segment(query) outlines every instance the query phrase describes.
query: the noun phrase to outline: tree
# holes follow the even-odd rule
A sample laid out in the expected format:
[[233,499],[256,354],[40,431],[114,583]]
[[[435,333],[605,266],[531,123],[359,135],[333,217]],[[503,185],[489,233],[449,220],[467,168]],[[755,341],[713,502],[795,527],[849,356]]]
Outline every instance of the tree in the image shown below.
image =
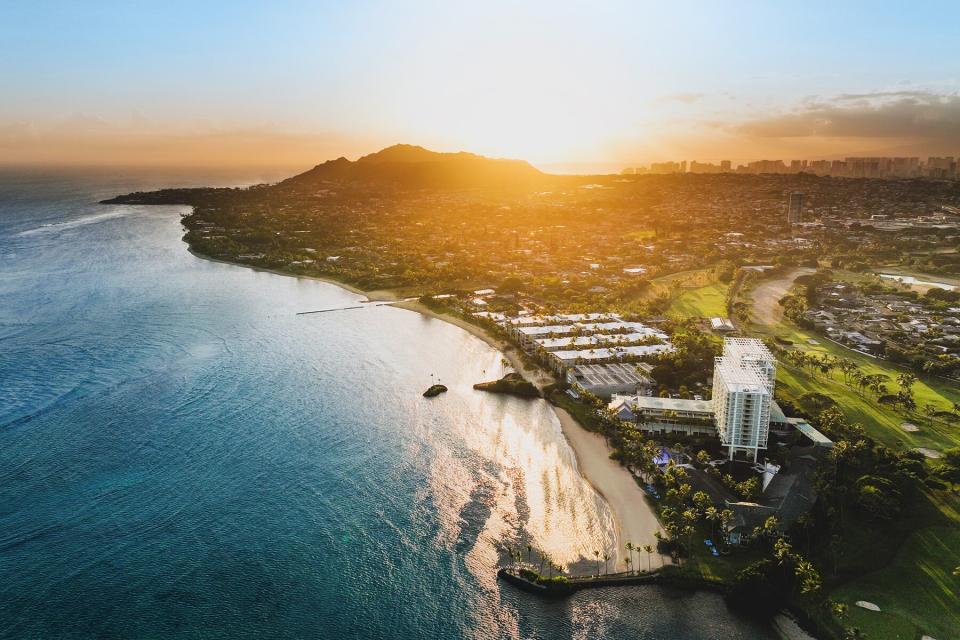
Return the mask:
[[758,537],[774,538],[774,537],[779,535],[780,531],[779,526],[779,519],[775,516],[770,516],[765,520],[764,524],[754,529],[754,535]]
[[704,491],[699,491],[693,494],[693,503],[699,513],[704,514],[708,508],[711,508],[711,501],[708,495]]
[[596,559],[596,574],[599,578],[600,574],[600,563],[599,559],[600,557],[600,553],[598,550],[594,550],[594,554]]
[[897,375],[897,382],[901,390],[898,394],[898,402],[906,409],[910,410],[915,408],[916,404],[913,397],[912,386],[917,380],[917,377],[911,373],[904,372]]
[[848,605],[844,603],[833,602],[831,608],[832,612],[835,617],[840,620],[844,619],[847,614],[848,610]]
[[606,574],[609,575],[609,564],[610,556],[608,553],[604,553],[603,557],[604,563],[604,569]]
[[[648,544],[643,545],[643,549],[646,553],[648,557],[648,567],[647,571],[649,572],[651,569],[651,554],[653,550],[652,545]],[[958,567],[958,571],[960,571],[960,567]]]
[[736,484],[736,492],[745,500],[753,501],[760,495],[760,485],[759,480],[755,477],[751,477]]
[[850,382],[852,373],[857,370],[857,364],[848,358],[840,358],[837,362],[837,366],[843,376],[844,384],[848,386]]
[[731,530],[735,519],[735,515],[733,511],[729,509],[725,509],[720,512],[720,521],[725,539]]
[[627,541],[625,546],[627,551],[628,551],[629,561],[632,566],[632,554],[634,549],[634,545],[631,542]]
[[896,379],[899,386],[905,391],[909,391],[914,383],[916,383],[917,379],[916,375],[911,373],[905,372],[899,374]]
[[720,521],[721,513],[717,508],[711,505],[704,510],[704,518],[711,524],[711,538],[716,537],[716,524]]
[[795,559],[795,575],[800,583],[800,592],[803,596],[818,592],[822,585],[822,580],[819,573],[810,561],[797,556]]

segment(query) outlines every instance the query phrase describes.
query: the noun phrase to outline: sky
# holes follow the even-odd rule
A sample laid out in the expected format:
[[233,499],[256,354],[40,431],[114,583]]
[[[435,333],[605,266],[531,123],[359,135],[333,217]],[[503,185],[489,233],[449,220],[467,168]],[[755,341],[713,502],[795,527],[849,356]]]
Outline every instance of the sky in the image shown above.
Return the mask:
[[960,2],[623,2],[375,1],[325,2],[207,0],[203,2],[0,0],[0,163],[270,166],[307,167],[341,155],[352,159],[401,141],[443,151],[465,150],[497,157],[522,158],[550,171],[610,170],[662,160],[731,160],[836,158],[848,155],[960,155]]

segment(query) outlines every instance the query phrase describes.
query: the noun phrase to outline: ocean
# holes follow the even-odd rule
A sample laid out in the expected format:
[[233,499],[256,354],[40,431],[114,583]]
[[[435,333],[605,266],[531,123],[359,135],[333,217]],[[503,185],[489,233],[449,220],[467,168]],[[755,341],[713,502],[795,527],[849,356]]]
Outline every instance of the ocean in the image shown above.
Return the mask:
[[[496,580],[503,544],[541,548],[566,565],[614,544],[611,511],[578,472],[575,459],[548,404],[475,392],[471,385],[503,374],[501,354],[455,326],[386,305],[302,316],[296,312],[359,305],[364,298],[330,284],[207,261],[191,255],[181,239],[183,207],[103,206],[97,201],[121,193],[170,186],[250,184],[265,176],[15,170],[0,171],[0,638],[585,638],[746,639],[774,637],[766,627],[733,615],[716,594],[680,592],[657,586],[583,591],[564,601],[544,602]],[[451,391],[431,400],[420,395],[437,378]]]

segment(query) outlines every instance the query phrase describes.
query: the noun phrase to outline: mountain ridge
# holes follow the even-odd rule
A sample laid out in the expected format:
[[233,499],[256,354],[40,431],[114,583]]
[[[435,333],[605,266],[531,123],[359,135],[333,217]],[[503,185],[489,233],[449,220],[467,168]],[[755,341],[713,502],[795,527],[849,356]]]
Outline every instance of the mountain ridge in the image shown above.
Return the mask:
[[284,180],[279,184],[297,186],[336,181],[379,183],[390,183],[413,187],[442,187],[455,188],[527,186],[547,176],[524,160],[491,158],[463,151],[453,153],[432,151],[418,145],[396,144],[352,161],[342,157],[322,163],[305,172]]

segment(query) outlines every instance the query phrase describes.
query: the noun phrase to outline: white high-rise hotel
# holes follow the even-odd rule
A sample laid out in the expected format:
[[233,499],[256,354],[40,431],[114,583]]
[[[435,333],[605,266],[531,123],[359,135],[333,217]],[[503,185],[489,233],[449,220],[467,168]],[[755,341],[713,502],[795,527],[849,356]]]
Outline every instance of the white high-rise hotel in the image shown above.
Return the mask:
[[756,462],[759,449],[766,449],[770,422],[770,410],[775,388],[776,368],[774,357],[760,340],[744,338],[724,338],[723,356],[716,358],[713,386],[713,407],[717,431],[722,443],[728,449],[730,460],[739,452],[748,453]]

